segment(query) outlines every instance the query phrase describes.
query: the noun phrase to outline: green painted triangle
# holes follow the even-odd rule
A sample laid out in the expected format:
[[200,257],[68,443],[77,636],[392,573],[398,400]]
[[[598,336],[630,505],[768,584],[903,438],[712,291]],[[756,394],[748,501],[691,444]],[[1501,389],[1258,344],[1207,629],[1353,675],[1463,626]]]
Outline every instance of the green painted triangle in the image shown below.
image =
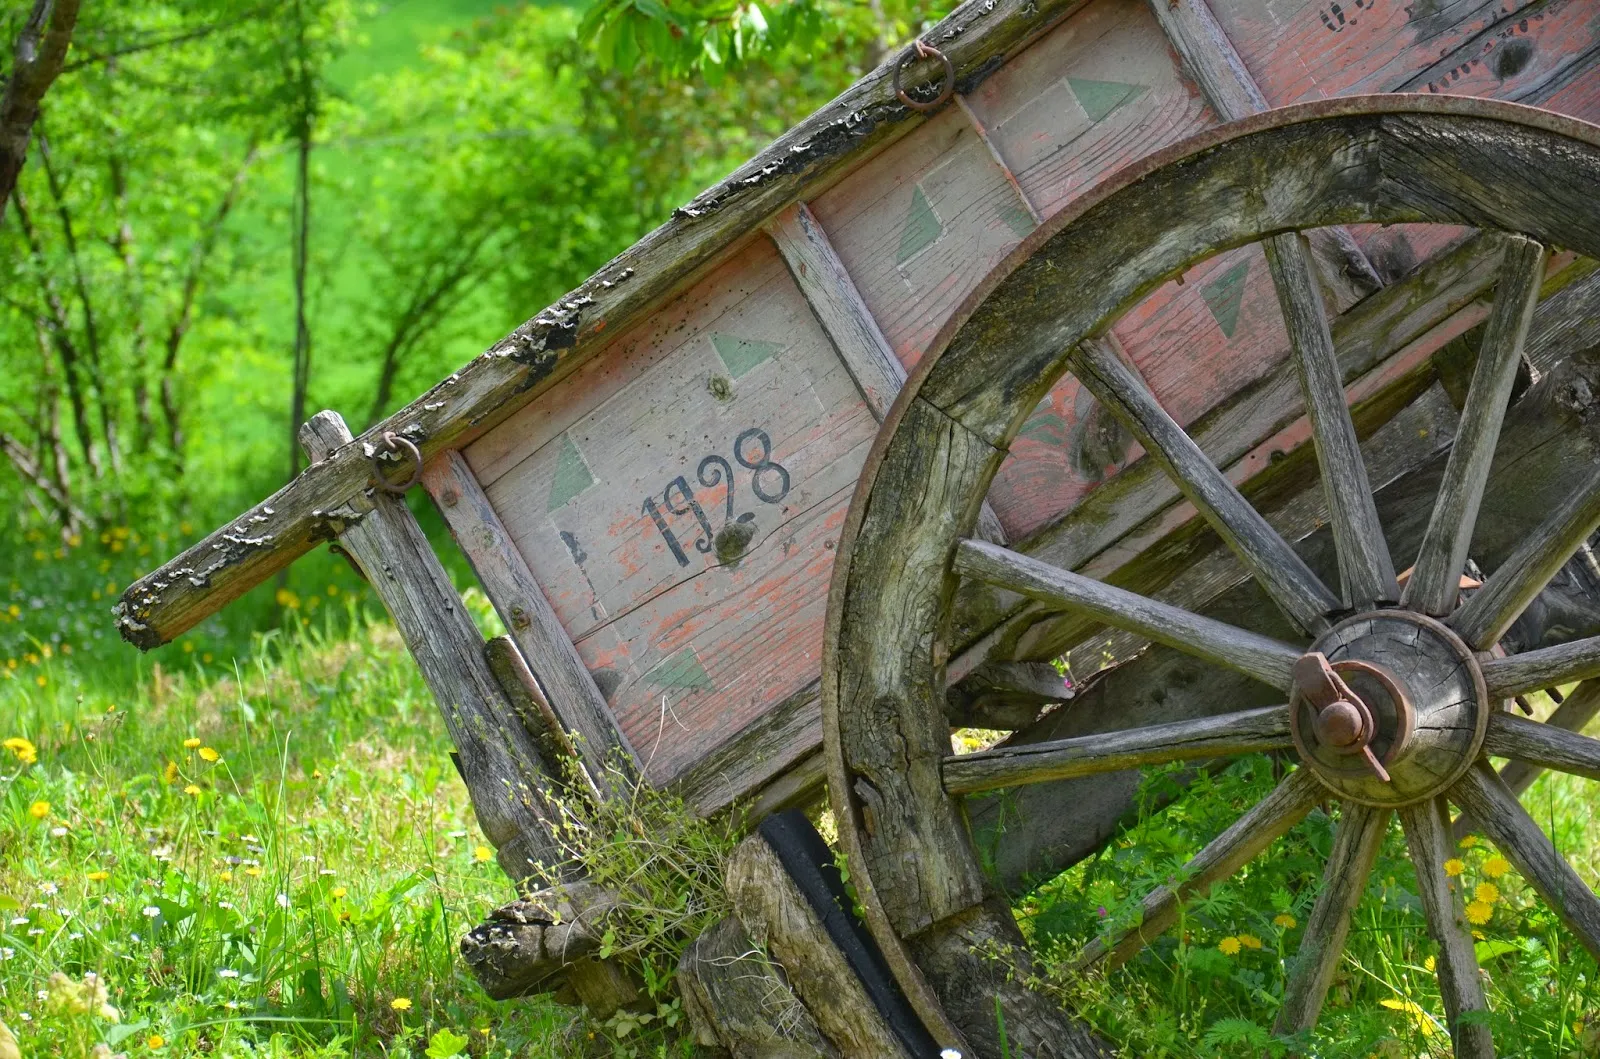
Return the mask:
[[1000,208],[1000,215],[1002,220],[1014,234],[1020,238],[1025,237],[1033,231],[1035,224],[1033,217],[1023,206],[1014,203]]
[[916,184],[913,188],[911,209],[903,229],[896,261],[897,265],[903,264],[922,250],[936,242],[943,232],[943,227],[920,186]]
[[661,661],[646,674],[645,680],[658,686],[681,689],[714,691],[715,687],[697,655],[692,647],[686,647]]
[[547,512],[554,512],[596,483],[569,434],[563,434],[561,447],[547,505]]
[[1248,260],[1239,263],[1226,271],[1222,276],[1203,287],[1202,294],[1213,316],[1227,338],[1231,338],[1237,325],[1249,264]]
[[713,332],[710,336],[713,346],[733,377],[737,379],[786,348],[779,344]]
[[1067,78],[1069,87],[1081,106],[1092,122],[1099,122],[1121,106],[1138,98],[1147,90],[1146,86],[1107,81]]

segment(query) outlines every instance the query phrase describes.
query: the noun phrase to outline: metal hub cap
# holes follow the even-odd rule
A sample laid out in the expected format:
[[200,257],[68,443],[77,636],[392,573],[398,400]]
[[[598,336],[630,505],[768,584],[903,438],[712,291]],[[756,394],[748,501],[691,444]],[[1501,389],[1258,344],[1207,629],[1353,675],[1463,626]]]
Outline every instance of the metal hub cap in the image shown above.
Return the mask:
[[1444,625],[1428,617],[1402,610],[1382,610],[1351,617],[1320,637],[1296,665],[1290,707],[1291,734],[1304,762],[1336,793],[1370,805],[1397,807],[1432,797],[1454,783],[1479,754],[1489,714],[1483,678],[1471,650]]

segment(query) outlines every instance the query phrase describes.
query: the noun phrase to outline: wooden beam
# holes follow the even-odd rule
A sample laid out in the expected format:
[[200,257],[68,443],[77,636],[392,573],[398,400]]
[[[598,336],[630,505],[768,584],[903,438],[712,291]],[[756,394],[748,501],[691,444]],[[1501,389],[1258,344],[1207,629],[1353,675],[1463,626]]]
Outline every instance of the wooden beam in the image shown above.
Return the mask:
[[1460,595],[1458,585],[1465,564],[1492,459],[1543,278],[1544,247],[1535,241],[1513,236],[1499,278],[1494,308],[1487,324],[1457,436],[1412,575],[1406,585],[1401,602],[1409,608],[1441,617],[1454,610]]
[[[571,869],[555,837],[558,817],[549,801],[551,782],[539,765],[539,749],[508,703],[484,655],[484,642],[404,499],[382,492],[373,496],[371,515],[349,526],[338,538],[366,574],[423,675],[444,717],[478,821],[508,876],[519,882],[539,873]],[[324,410],[301,427],[300,439],[314,465],[352,438],[340,415]]]
[[1352,610],[1368,609],[1380,602],[1394,602],[1399,595],[1395,572],[1379,523],[1372,491],[1349,409],[1321,290],[1317,287],[1310,249],[1301,233],[1289,233],[1262,242],[1291,343],[1292,354],[1314,440],[1319,471],[1338,554],[1344,604]]
[[1536,721],[1509,713],[1497,711],[1491,714],[1483,748],[1486,754],[1600,781],[1600,741],[1556,724]]
[[954,795],[1172,762],[1292,748],[1286,706],[1243,711],[1163,725],[1134,728],[1070,739],[1020,744],[947,757],[942,768],[945,791]]
[[1290,1035],[1315,1026],[1328,989],[1343,956],[1351,918],[1366,889],[1367,880],[1391,818],[1391,811],[1347,801],[1342,804],[1341,813],[1323,875],[1322,889],[1308,918],[1273,1030],[1276,1035]]
[[1490,699],[1501,700],[1581,680],[1590,680],[1600,676],[1600,636],[1583,639],[1500,658],[1489,659],[1481,664]]
[[618,778],[624,787],[636,777],[639,764],[629,743],[611,715],[604,698],[464,458],[457,451],[448,451],[425,465],[422,480],[483,587],[547,697],[564,730],[577,734],[576,747],[591,780],[604,791]]
[[1483,1012],[1487,1010],[1474,944],[1465,916],[1460,888],[1444,871],[1444,862],[1457,855],[1448,824],[1448,807],[1442,799],[1433,799],[1399,810],[1430,934],[1439,948],[1435,966],[1457,1059],[1493,1059],[1493,1046],[1489,1027],[1480,1023],[1462,1025],[1458,1019],[1465,1012]]

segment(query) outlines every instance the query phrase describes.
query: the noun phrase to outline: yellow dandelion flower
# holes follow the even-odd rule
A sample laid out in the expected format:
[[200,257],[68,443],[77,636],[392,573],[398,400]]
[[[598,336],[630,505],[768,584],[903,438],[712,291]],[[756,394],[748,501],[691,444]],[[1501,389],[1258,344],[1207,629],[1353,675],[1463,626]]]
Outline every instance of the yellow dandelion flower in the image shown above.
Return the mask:
[[219,760],[221,756],[217,750],[208,746],[201,746],[197,752],[199,757],[205,761],[210,762],[215,762]]
[[1466,849],[1470,849],[1475,848],[1480,841],[1476,835],[1469,834],[1462,838],[1458,844],[1459,848]]
[[1423,964],[1425,970],[1431,973],[1435,971],[1436,965],[1436,957],[1429,955],[1431,956],[1426,957]]
[[202,662],[208,664],[213,662],[214,658],[213,654],[209,652],[202,653]]
[[175,762],[169,760],[163,770],[163,776],[164,782],[170,785],[175,783],[178,776],[178,767]]
[[151,1034],[146,1041],[146,1045],[151,1049],[161,1049],[166,1043],[163,1037],[158,1034]]
[[1241,951],[1242,945],[1240,939],[1236,937],[1231,936],[1222,938],[1217,947],[1223,954],[1231,957],[1236,955]]
[[340,591],[339,586],[331,584],[326,589],[326,594],[330,597],[334,597],[338,595]]
[[1273,924],[1278,927],[1285,930],[1294,929],[1297,925],[1297,921],[1294,916],[1286,913],[1282,913],[1274,917]]
[[50,659],[53,655],[53,650],[51,645],[47,643],[40,646],[40,653],[44,659]]
[[275,595],[275,601],[281,606],[291,610],[296,609],[301,605],[298,596],[293,592],[286,588],[279,588]]
[[31,816],[36,819],[43,820],[50,814],[51,808],[51,803],[43,800],[38,800],[31,804],[28,811]]
[[390,1005],[393,1010],[403,1012],[408,1010],[412,1007],[412,1003],[410,999],[402,997],[396,997],[391,1001]]
[[197,737],[188,737],[183,742],[183,746],[187,749],[194,749],[199,748],[202,744],[202,740]]
[[1489,858],[1483,863],[1482,870],[1485,875],[1493,879],[1497,879],[1510,872],[1511,864],[1504,858],[1498,855]]
[[1245,933],[1238,935],[1238,941],[1243,947],[1254,950],[1258,950],[1262,948],[1263,944],[1260,938],[1254,935]]
[[192,641],[184,641],[182,645],[182,650],[186,653],[192,653],[195,648]]
[[1423,1035],[1429,1037],[1442,1036],[1444,1032],[1418,1004],[1408,999],[1385,998],[1379,1001],[1383,1007],[1408,1015]]
[[1493,915],[1493,905],[1479,900],[1475,900],[1467,904],[1465,911],[1466,916],[1469,922],[1476,925],[1486,924]]
[[474,852],[474,859],[480,862],[485,862],[491,860],[494,855],[492,850],[486,846],[480,845],[475,847]]
[[190,784],[184,788],[184,793],[192,797],[196,797],[201,793],[201,789],[198,785]]
[[23,737],[13,737],[5,740],[0,745],[9,750],[24,764],[32,764],[37,762],[37,748],[32,742]]
[[313,779],[320,780],[324,778],[323,772],[319,769],[313,769]]
[[36,676],[35,681],[38,686],[42,688],[48,685],[48,677],[42,673]]
[[86,878],[91,881],[99,882],[106,881],[109,877],[109,872],[102,870],[97,870],[86,873]]
[[1463,861],[1457,858],[1452,858],[1444,861],[1443,868],[1447,876],[1452,877],[1460,876],[1465,871],[1465,865]]
[[1474,896],[1476,901],[1486,904],[1492,905],[1500,899],[1501,895],[1498,887],[1490,883],[1479,883],[1475,889]]
[[233,876],[231,870],[224,870],[218,873],[219,880],[224,883],[231,882]]
[[262,869],[258,866],[251,865],[245,869],[247,875],[254,877],[260,877],[262,874]]
[[335,899],[341,899],[345,897],[348,892],[346,887],[342,886],[336,886],[330,890],[330,896]]

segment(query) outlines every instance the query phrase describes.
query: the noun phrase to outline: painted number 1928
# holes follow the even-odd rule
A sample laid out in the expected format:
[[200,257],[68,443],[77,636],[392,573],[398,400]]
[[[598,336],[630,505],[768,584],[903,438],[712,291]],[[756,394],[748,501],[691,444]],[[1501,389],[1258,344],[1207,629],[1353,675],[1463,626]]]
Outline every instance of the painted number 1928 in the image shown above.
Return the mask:
[[[779,504],[790,490],[791,480],[788,470],[772,459],[772,441],[765,431],[752,427],[738,434],[733,443],[733,458],[740,466],[750,471],[750,488],[759,502]],[[692,546],[701,553],[710,553],[713,548],[714,530],[687,477],[680,475],[669,481],[660,494],[661,502],[671,514],[695,516],[701,533]],[[699,463],[696,474],[699,484],[707,488],[725,486],[724,525],[753,522],[755,515],[752,510],[735,515],[734,469],[725,457],[714,453],[704,457]],[[690,560],[653,494],[642,501],[642,513],[650,517],[680,566],[688,566]]]

